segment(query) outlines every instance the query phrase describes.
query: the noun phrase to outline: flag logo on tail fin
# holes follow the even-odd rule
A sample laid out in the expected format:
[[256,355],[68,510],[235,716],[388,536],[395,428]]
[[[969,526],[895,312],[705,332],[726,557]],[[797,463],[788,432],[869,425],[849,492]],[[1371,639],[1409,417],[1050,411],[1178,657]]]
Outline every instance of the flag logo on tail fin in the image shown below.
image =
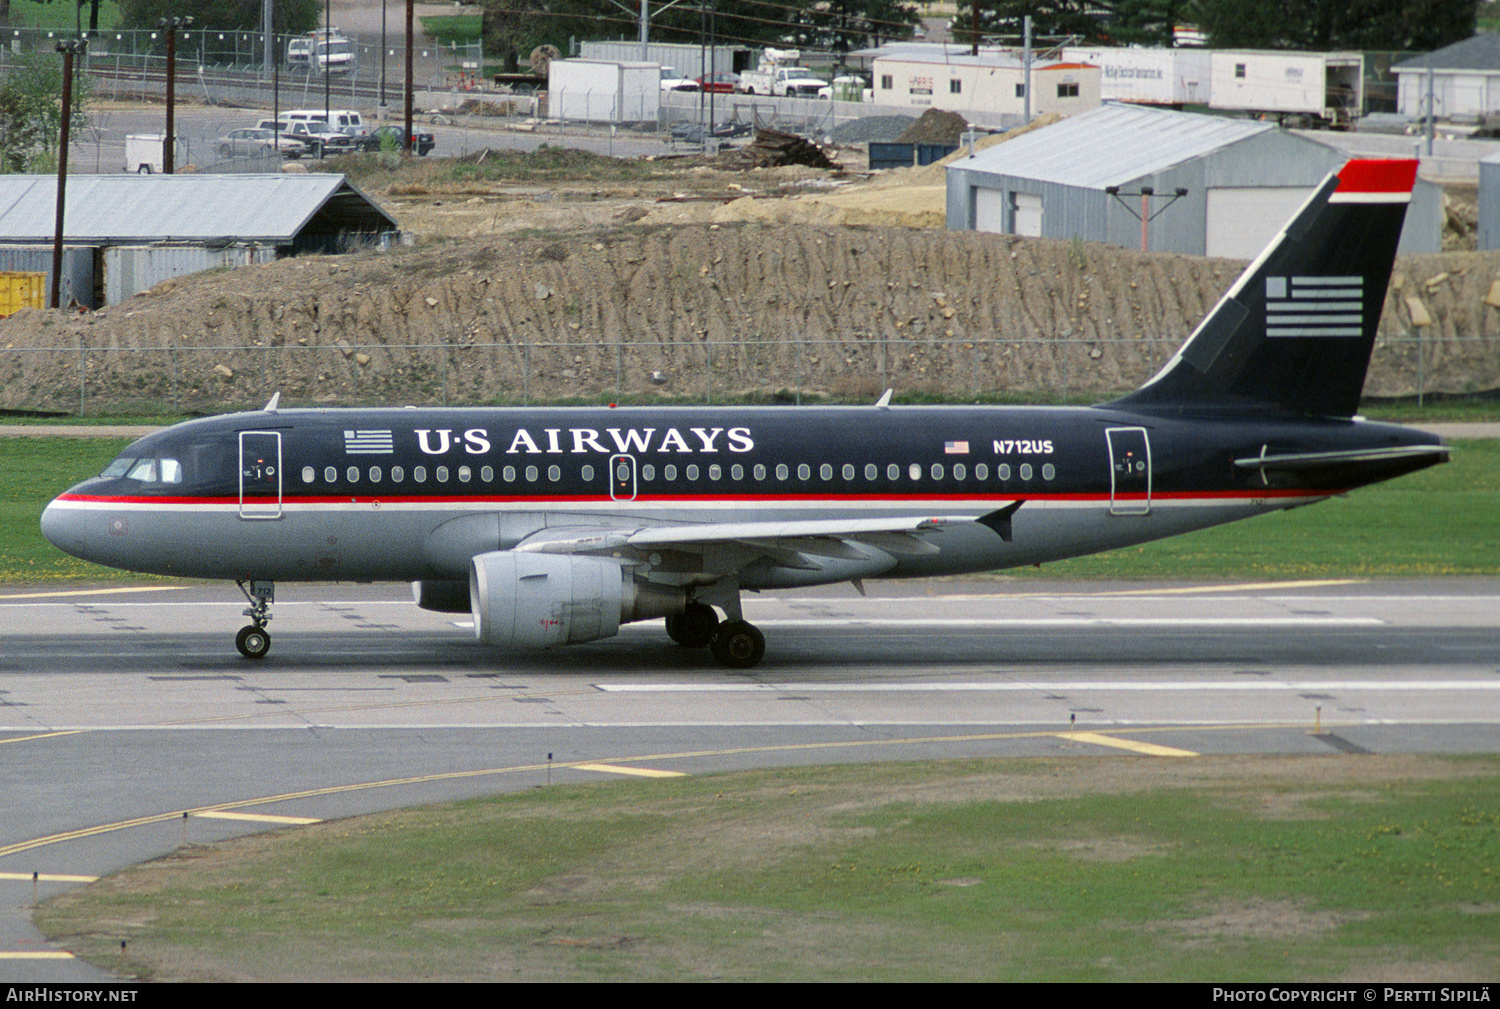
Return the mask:
[[1358,337],[1362,336],[1363,278],[1359,276],[1266,276],[1265,281],[1267,337]]

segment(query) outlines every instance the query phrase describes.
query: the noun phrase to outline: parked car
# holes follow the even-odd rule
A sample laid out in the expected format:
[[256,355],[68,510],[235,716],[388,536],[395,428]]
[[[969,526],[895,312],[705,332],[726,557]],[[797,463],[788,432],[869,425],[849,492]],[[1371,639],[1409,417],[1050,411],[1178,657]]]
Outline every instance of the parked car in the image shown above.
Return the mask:
[[[402,127],[387,123],[356,139],[361,151],[378,151],[388,146],[393,150],[401,150]],[[411,141],[411,149],[423,157],[435,148],[435,135],[427,132],[413,131]]]
[[660,79],[660,91],[697,91],[699,86],[696,80],[685,77],[673,67],[662,65]]
[[300,158],[307,148],[302,141],[281,135],[272,128],[244,128],[231,131],[217,141],[216,148],[220,158],[249,157],[261,157],[278,151],[286,158]]
[[716,72],[701,77],[696,82],[702,91],[713,93],[733,93],[739,81],[739,75],[729,72]]

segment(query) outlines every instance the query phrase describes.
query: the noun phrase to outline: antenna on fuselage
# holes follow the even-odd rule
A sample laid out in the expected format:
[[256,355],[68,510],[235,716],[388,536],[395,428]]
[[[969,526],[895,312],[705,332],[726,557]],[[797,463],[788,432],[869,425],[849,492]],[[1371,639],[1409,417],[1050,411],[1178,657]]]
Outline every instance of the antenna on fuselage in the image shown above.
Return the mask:
[[278,390],[270,399],[263,409],[263,412],[272,413],[276,413],[278,408],[280,395]]
[[878,408],[883,409],[888,409],[890,404],[893,393],[893,389],[887,388],[874,405]]

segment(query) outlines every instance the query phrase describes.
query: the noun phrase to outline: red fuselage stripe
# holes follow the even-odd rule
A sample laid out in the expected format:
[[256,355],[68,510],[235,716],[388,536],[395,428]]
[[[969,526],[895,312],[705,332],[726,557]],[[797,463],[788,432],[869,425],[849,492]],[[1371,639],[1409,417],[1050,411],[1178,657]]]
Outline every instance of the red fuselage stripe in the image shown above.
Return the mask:
[[[281,499],[282,505],[313,504],[449,504],[478,503],[487,504],[590,503],[609,505],[627,505],[635,503],[693,503],[716,502],[747,503],[802,503],[885,502],[889,503],[987,501],[1006,503],[1023,499],[1029,501],[1111,501],[1109,493],[1034,493],[1021,491],[1013,493],[890,494],[882,495],[837,494],[639,495],[632,499],[617,499],[602,495],[577,495],[363,496],[353,495],[287,496]],[[1317,489],[1267,489],[1262,490],[1182,491],[1113,494],[1113,500],[1175,500],[1212,499],[1216,500],[1323,497],[1347,492],[1345,488]],[[56,499],[63,502],[205,506],[241,504],[239,497],[118,496],[63,494]],[[245,496],[244,503],[256,504],[277,503],[274,496]]]

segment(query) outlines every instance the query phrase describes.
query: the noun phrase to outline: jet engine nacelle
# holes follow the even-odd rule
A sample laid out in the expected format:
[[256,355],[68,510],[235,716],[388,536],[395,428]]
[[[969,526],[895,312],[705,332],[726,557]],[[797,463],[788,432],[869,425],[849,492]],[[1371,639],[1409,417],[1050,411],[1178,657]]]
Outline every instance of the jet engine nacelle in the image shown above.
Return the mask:
[[472,557],[469,588],[476,638],[492,645],[539,647],[586,642],[615,635],[621,623],[682,613],[687,603],[683,589],[637,581],[619,561],[568,555],[498,551]]

